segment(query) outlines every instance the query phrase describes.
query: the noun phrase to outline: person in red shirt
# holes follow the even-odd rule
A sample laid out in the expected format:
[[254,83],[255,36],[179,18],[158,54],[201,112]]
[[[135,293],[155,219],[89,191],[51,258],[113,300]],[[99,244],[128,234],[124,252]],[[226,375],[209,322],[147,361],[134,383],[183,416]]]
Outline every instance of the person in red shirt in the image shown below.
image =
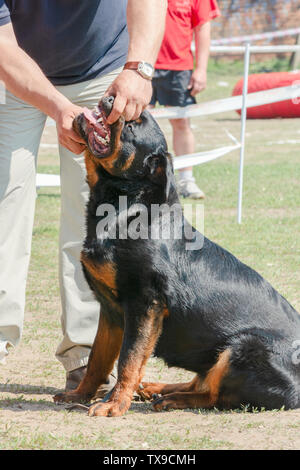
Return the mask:
[[[185,106],[196,103],[195,96],[205,88],[210,44],[210,21],[220,15],[219,9],[216,0],[168,0],[168,7],[165,34],[155,66],[155,73],[153,79],[153,93],[150,106],[154,106],[156,102],[166,106]],[[195,152],[195,140],[188,118],[170,120],[173,132],[173,149],[176,155],[183,155]],[[204,199],[204,193],[197,185],[193,176],[193,168],[189,167],[179,171],[179,191],[182,196],[197,199]],[[193,54],[191,48],[193,37],[195,41],[195,58]]]

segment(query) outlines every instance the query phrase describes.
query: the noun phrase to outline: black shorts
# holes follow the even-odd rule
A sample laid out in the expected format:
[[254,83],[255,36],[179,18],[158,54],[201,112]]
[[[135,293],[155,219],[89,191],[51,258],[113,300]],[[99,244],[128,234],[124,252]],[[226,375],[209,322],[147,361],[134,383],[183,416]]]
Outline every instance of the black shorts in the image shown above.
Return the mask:
[[156,69],[152,80],[153,90],[153,94],[150,103],[152,106],[157,102],[162,105],[169,106],[180,106],[182,107],[196,103],[195,98],[190,94],[190,90],[187,89],[189,84],[192,73],[192,70],[176,71],[170,70]]

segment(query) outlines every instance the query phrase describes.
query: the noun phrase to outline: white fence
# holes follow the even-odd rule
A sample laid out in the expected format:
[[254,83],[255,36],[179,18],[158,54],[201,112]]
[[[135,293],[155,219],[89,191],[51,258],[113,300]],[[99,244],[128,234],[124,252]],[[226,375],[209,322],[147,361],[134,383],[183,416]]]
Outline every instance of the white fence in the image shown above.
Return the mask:
[[236,43],[240,44],[249,42],[250,43],[259,40],[270,40],[276,38],[282,37],[293,36],[300,34],[300,27],[296,28],[293,28],[285,30],[267,32],[241,36],[235,37],[212,40],[211,43],[213,45],[230,45]]

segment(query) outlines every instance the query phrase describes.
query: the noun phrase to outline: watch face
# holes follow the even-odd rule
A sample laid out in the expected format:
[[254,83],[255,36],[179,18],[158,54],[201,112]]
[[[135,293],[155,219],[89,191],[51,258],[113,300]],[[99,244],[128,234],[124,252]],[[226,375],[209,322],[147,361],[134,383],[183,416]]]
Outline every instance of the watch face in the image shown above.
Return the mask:
[[146,62],[140,62],[138,65],[138,70],[140,73],[148,78],[151,78],[153,75],[154,69],[151,64],[150,64]]

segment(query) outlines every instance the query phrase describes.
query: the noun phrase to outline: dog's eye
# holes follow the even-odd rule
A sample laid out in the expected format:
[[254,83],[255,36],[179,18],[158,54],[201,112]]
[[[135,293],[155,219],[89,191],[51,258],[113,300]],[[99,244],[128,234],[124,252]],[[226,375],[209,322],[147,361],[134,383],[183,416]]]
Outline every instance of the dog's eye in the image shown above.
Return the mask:
[[128,128],[132,133],[133,131],[133,125],[132,124],[128,124],[127,126],[127,130]]

